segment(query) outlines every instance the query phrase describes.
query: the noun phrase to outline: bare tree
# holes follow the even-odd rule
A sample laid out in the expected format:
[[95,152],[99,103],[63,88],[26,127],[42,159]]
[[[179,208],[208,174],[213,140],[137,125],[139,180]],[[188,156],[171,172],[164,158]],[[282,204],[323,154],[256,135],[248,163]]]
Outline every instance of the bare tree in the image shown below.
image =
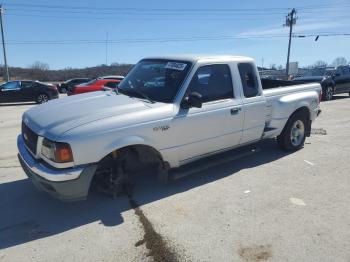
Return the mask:
[[332,62],[333,66],[347,65],[348,63],[347,59],[343,57],[336,57],[338,58],[334,59],[333,64]]
[[30,72],[30,76],[29,78],[31,79],[43,81],[48,81],[49,79],[48,70],[49,72],[49,66],[47,63],[39,62],[41,61],[36,61],[31,65],[29,70]]
[[315,62],[313,66],[316,68],[323,68],[328,66],[327,62],[326,62],[322,60],[319,60]]
[[31,69],[44,70],[49,70],[49,64],[38,61],[34,62],[30,67]]

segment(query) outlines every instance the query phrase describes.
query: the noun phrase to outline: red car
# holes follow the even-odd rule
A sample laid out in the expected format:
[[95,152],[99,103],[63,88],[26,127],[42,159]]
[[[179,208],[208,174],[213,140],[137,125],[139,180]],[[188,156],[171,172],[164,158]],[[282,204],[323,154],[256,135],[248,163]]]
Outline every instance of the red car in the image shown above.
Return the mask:
[[69,89],[67,93],[68,96],[73,95],[89,92],[100,91],[105,90],[104,88],[116,89],[118,85],[124,78],[123,76],[107,76],[103,77],[100,77],[93,80],[89,82],[78,85],[75,86]]

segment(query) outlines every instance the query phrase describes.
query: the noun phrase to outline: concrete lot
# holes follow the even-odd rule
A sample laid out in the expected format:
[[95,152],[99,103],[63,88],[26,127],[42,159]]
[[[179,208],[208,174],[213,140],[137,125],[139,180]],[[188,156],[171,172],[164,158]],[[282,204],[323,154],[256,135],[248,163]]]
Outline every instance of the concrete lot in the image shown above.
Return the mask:
[[[280,151],[273,139],[254,146],[258,149],[244,157],[210,168],[203,172],[173,182],[165,187],[153,180],[143,179],[137,187],[131,202],[125,197],[113,200],[94,193],[86,202],[62,203],[36,190],[26,178],[17,160],[16,137],[20,130],[20,117],[25,110],[35,105],[22,105],[0,106],[0,261],[161,261],[161,256],[166,256],[168,261],[318,261],[350,261],[350,97],[338,95],[334,101],[322,103],[323,112],[312,127],[326,130],[327,134],[316,134],[306,140],[305,148],[290,155]],[[241,153],[233,151],[219,157],[224,158]],[[215,156],[210,162],[215,163]]]

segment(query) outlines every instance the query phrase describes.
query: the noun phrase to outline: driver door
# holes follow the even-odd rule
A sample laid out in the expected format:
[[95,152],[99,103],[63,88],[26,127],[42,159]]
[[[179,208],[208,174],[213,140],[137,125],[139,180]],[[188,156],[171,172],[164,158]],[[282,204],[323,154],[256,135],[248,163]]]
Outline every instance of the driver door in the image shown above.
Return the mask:
[[218,64],[216,65],[208,65],[200,67],[195,74],[187,90],[185,97],[192,92],[198,92],[202,97],[203,104],[201,108],[182,108],[174,120],[176,130],[178,149],[178,158],[181,165],[196,159],[218,151],[224,150],[239,144],[242,135],[243,119],[243,114],[241,108],[241,99],[234,97],[230,66],[226,64]]

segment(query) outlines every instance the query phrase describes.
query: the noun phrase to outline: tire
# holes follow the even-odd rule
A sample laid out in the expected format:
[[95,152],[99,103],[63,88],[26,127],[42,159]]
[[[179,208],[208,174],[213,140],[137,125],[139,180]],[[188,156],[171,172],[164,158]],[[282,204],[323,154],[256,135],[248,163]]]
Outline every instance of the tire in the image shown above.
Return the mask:
[[332,100],[334,92],[333,87],[331,86],[327,86],[324,91],[323,94],[323,99],[324,101],[328,101]]
[[67,93],[67,88],[63,87],[60,89],[60,93],[64,94]]
[[296,151],[302,148],[304,144],[306,138],[307,130],[307,117],[305,114],[301,113],[295,113],[290,117],[285,126],[282,132],[277,138],[278,143],[279,145],[283,150],[291,152]]
[[41,93],[40,95],[39,93],[36,99],[36,103],[41,104],[49,101],[50,99],[48,95],[44,93]]

